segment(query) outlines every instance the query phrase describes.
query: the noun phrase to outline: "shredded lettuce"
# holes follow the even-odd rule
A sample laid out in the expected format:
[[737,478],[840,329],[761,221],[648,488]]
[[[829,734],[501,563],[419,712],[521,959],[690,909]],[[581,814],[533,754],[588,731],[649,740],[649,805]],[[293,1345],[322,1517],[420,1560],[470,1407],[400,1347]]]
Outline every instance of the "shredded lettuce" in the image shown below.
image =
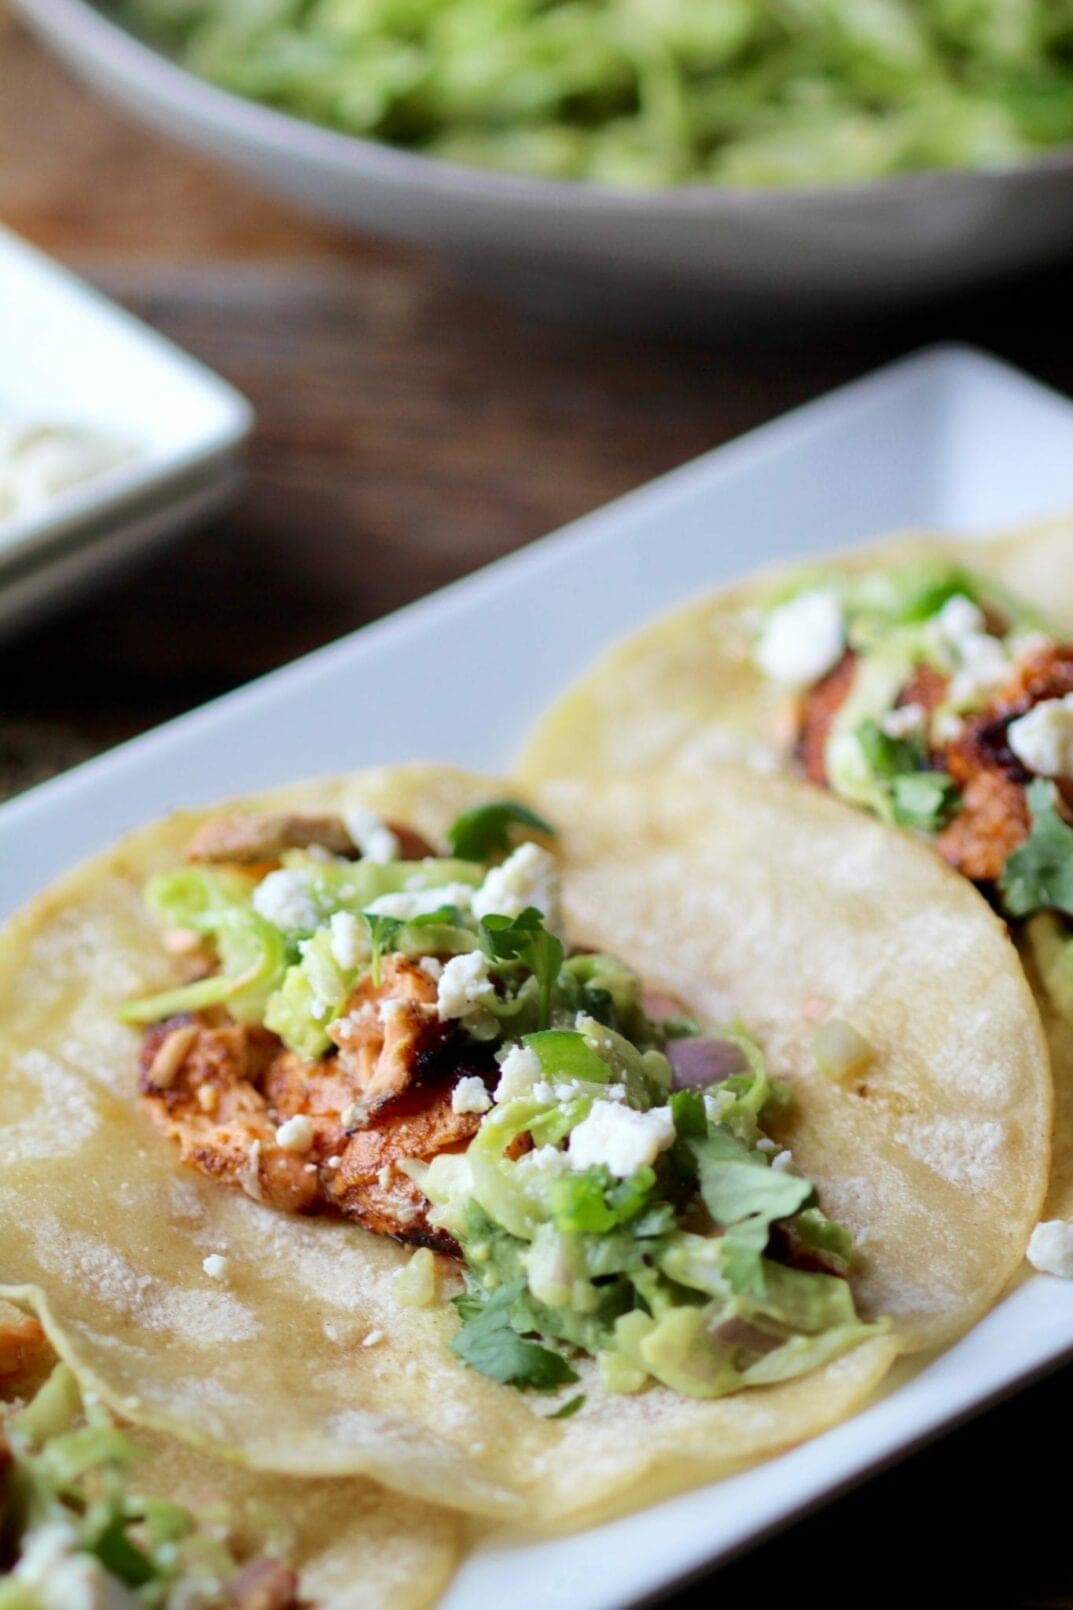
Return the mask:
[[279,930],[249,908],[225,906],[188,918],[188,926],[212,939],[219,954],[220,973],[125,1005],[119,1011],[120,1020],[133,1024],[149,1023],[182,1013],[199,1011],[214,1005],[226,1005],[233,1017],[243,1022],[262,1023],[269,998],[282,983],[288,959],[285,939]]

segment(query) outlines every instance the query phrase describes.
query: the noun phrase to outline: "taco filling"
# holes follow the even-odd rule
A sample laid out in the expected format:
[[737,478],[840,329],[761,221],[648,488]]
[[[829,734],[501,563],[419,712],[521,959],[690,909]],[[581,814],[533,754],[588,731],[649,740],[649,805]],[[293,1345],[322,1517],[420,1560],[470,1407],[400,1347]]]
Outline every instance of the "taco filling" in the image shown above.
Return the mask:
[[284,1558],[288,1528],[263,1507],[255,1519],[219,1505],[203,1516],[171,1498],[144,1496],[138,1471],[148,1452],[100,1404],[83,1396],[69,1367],[59,1363],[29,1401],[0,1403],[0,1610],[301,1610],[297,1574]]
[[[795,1377],[839,1355],[879,1328],[858,1318],[848,1278],[854,1253],[849,1233],[823,1216],[813,1188],[775,1137],[790,1093],[767,1075],[760,1049],[742,1028],[702,1028],[682,1002],[654,993],[615,955],[573,948],[564,935],[554,830],[540,816],[510,800],[473,806],[452,822],[442,852],[405,825],[360,811],[350,818],[239,814],[207,822],[189,844],[185,864],[151,877],[145,894],[183,978],[174,988],[126,1005],[123,1020],[143,1027],[139,1099],[188,1167],[286,1214],[332,1214],[419,1248],[397,1282],[400,1301],[422,1307],[451,1287],[461,1322],[450,1347],[473,1370],[521,1389],[554,1390],[578,1379],[571,1357],[594,1355],[606,1390],[632,1393],[653,1379],[689,1396],[710,1398]],[[227,1279],[223,1257],[206,1261],[206,1272]]]
[[788,690],[782,717],[794,763],[814,782],[887,820],[929,836],[947,863],[978,885],[1008,919],[1028,919],[1027,933],[1045,984],[1057,1008],[1073,1019],[1073,646],[1057,640],[1032,610],[973,571],[943,561],[895,566],[833,581],[810,579],[764,612],[753,651],[761,672]]

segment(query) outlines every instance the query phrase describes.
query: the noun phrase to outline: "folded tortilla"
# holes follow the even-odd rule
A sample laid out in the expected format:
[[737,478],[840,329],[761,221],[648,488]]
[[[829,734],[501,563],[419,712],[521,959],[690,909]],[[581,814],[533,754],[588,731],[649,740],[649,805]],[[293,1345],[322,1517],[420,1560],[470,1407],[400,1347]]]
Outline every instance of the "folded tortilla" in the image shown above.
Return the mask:
[[156,1433],[142,1433],[137,1440],[146,1453],[134,1468],[139,1491],[166,1496],[199,1514],[218,1504],[238,1518],[252,1509],[254,1516],[266,1514],[280,1523],[289,1539],[284,1557],[298,1571],[301,1599],[321,1610],[425,1610],[442,1597],[464,1546],[459,1518],[445,1509],[418,1503],[362,1478],[312,1480],[248,1470]]
[[[301,1600],[325,1610],[424,1610],[440,1597],[455,1567],[463,1543],[459,1518],[442,1509],[418,1504],[363,1479],[312,1480],[271,1475],[208,1455],[174,1438],[142,1430],[131,1440],[136,1450],[131,1483],[140,1496],[180,1503],[199,1519],[218,1512],[240,1535],[248,1533],[260,1552],[266,1527],[279,1534],[279,1555],[298,1572]],[[31,1397],[54,1361],[46,1347],[37,1349],[32,1369],[18,1378],[0,1374],[0,1402]],[[24,1318],[10,1303],[0,1301],[0,1339]]]
[[[784,750],[777,744],[778,708],[786,694],[763,677],[753,658],[756,611],[773,594],[810,571],[856,573],[944,555],[995,580],[1035,607],[1059,629],[1073,636],[1073,516],[1063,516],[1026,530],[998,532],[987,538],[900,536],[796,566],[773,569],[723,591],[689,602],[611,649],[545,715],[527,741],[517,769],[532,784],[550,777],[592,777],[662,768],[699,773],[732,759],[764,774],[784,766]],[[1055,1119],[1051,1185],[1043,1211],[1046,1218],[1073,1218],[1073,1032],[1037,988],[1051,1052],[1055,1089]]]
[[525,741],[516,769],[522,779],[535,783],[560,776],[593,778],[656,769],[699,770],[724,762],[740,763],[762,772],[779,768],[783,753],[773,740],[776,710],[786,691],[771,688],[753,660],[755,610],[787,583],[810,572],[853,574],[939,556],[949,557],[1016,591],[1024,600],[1073,634],[1073,515],[1020,532],[1000,532],[984,540],[907,533],[791,566],[773,567],[731,587],[686,602],[611,648],[547,710]]
[[[88,1385],[130,1419],[280,1477],[368,1476],[410,1497],[534,1524],[585,1523],[737,1469],[798,1443],[857,1410],[901,1350],[937,1347],[955,1337],[992,1303],[1018,1266],[1044,1190],[1051,1087],[1038,1017],[1011,944],[976,894],[924,850],[809,788],[727,767],[715,775],[534,789],[530,802],[559,826],[570,939],[618,952],[654,987],[673,990],[707,1022],[742,1017],[795,1095],[783,1138],[819,1190],[821,1205],[855,1231],[862,1254],[856,1297],[864,1313],[890,1315],[893,1327],[805,1377],[707,1402],[654,1387],[630,1397],[604,1394],[594,1367],[580,1365],[585,1403],[570,1419],[550,1419],[551,1404],[468,1371],[447,1349],[457,1322],[452,1308],[401,1308],[392,1281],[409,1252],[348,1222],[287,1217],[185,1170],[134,1099],[138,1035],[115,1020],[121,1002],[174,981],[141,893],[147,874],[175,864],[200,817],[189,813],[133,835],[46,892],[0,935],[0,1255],[4,1285],[38,1312],[56,1348]],[[440,768],[409,768],[307,784],[247,803],[254,808],[338,808],[359,802],[438,841],[459,810],[504,791],[504,785]],[[819,1075],[811,1054],[811,1004],[819,999],[858,1028],[875,1050],[867,1079],[848,1089]],[[226,1251],[230,1281],[207,1279],[202,1259]]]

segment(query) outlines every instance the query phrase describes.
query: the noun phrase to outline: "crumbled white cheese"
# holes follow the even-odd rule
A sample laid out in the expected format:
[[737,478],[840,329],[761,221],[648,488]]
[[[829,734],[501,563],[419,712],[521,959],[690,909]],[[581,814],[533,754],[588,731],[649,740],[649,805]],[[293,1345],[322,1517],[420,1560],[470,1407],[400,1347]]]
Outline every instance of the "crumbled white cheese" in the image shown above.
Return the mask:
[[1037,1270],[1065,1279],[1073,1279],[1073,1223],[1059,1220],[1041,1221],[1033,1230],[1027,1247],[1027,1259]]
[[490,1096],[482,1079],[477,1076],[467,1076],[459,1080],[453,1089],[451,1105],[455,1114],[482,1114],[488,1111],[492,1104]]
[[570,1165],[575,1171],[604,1164],[615,1177],[625,1178],[644,1166],[652,1164],[660,1153],[673,1143],[675,1136],[674,1120],[669,1107],[657,1107],[643,1113],[617,1103],[597,1100],[587,1117],[570,1132],[568,1157]]
[[568,1170],[570,1165],[567,1154],[553,1145],[548,1144],[536,1148],[520,1157],[515,1166],[522,1177],[530,1174],[546,1178],[553,1178]]
[[936,616],[936,625],[941,635],[949,645],[956,648],[966,639],[986,631],[986,622],[984,614],[974,602],[963,594],[956,594],[948,599]]
[[948,701],[957,710],[974,709],[986,703],[989,697],[999,690],[1010,674],[1010,661],[1004,646],[997,638],[981,633],[960,640],[958,647],[960,665],[952,677],[948,693]]
[[339,911],[332,914],[329,925],[330,934],[329,945],[333,958],[341,968],[351,969],[363,966],[371,954],[368,927],[363,918],[346,911]]
[[468,908],[474,892],[471,886],[459,883],[452,883],[438,888],[406,890],[382,895],[376,898],[367,909],[374,915],[383,915],[400,921],[409,921],[416,917],[432,913],[445,906],[455,906],[464,911]]
[[362,1346],[366,1348],[374,1347],[380,1344],[385,1338],[385,1332],[381,1329],[373,1329],[363,1339]]
[[536,1053],[531,1048],[514,1044],[502,1059],[500,1066],[500,1078],[494,1093],[496,1103],[506,1102],[531,1093],[534,1087],[542,1078],[542,1067]]
[[1028,630],[1014,634],[1007,638],[1007,648],[1010,655],[1016,661],[1030,660],[1053,646],[1053,640],[1046,633],[1034,630]]
[[344,811],[343,819],[347,832],[364,859],[373,863],[384,864],[398,859],[400,851],[399,840],[380,816],[363,805],[355,804]]
[[421,958],[418,963],[419,969],[426,974],[429,978],[438,983],[443,971],[443,964],[436,956],[426,956]]
[[441,1021],[464,1018],[480,1011],[484,1004],[494,997],[495,991],[488,974],[486,957],[479,951],[472,951],[451,958],[445,965],[438,984],[437,1011]]
[[756,1149],[768,1155],[774,1156],[779,1150],[777,1143],[765,1136],[761,1136],[756,1143]]
[[791,1152],[787,1149],[781,1149],[772,1156],[770,1166],[773,1171],[788,1173],[793,1172],[793,1160]]
[[472,895],[472,912],[479,919],[495,914],[515,918],[529,906],[541,912],[548,927],[556,931],[561,928],[561,881],[555,857],[535,842],[527,841],[517,847],[501,865],[490,870],[481,886]]
[[955,742],[961,738],[965,731],[965,723],[963,719],[949,711],[939,710],[933,718],[931,733],[933,740],[939,744],[947,744]]
[[206,1275],[213,1279],[225,1280],[229,1272],[229,1261],[227,1257],[218,1253],[214,1253],[205,1257],[202,1262],[202,1267]]
[[960,594],[948,599],[932,623],[933,638],[937,640],[937,647],[953,660],[953,673],[947,695],[947,702],[956,712],[980,708],[1008,677],[1011,663],[1010,654],[1000,639],[988,633],[984,613],[968,598]]
[[134,457],[132,445],[96,430],[80,426],[9,421],[0,423],[0,520],[35,513],[68,491],[98,478]]
[[296,869],[283,868],[271,872],[257,885],[252,898],[253,909],[264,919],[285,932],[311,932],[318,926],[320,915],[314,896],[304,875]]
[[926,712],[921,704],[912,703],[889,711],[880,722],[881,731],[887,736],[894,739],[906,739],[919,733],[923,728],[926,718]]
[[735,1093],[724,1088],[720,1088],[716,1090],[705,1090],[703,1100],[706,1115],[710,1122],[719,1123],[729,1108],[733,1106],[736,1099]]
[[1008,727],[1007,740],[1011,750],[1027,769],[1042,776],[1052,778],[1073,778],[1073,694],[1060,698],[1044,700],[1012,723]]
[[817,681],[829,672],[842,657],[845,643],[845,621],[837,594],[832,589],[812,589],[771,610],[755,649],[756,662],[767,677],[788,686],[804,686]]
[[276,1141],[282,1149],[299,1154],[307,1153],[311,1149],[314,1138],[314,1128],[309,1118],[301,1114],[291,1117],[276,1129]]
[[99,1560],[78,1548],[78,1539],[73,1529],[63,1521],[49,1521],[28,1533],[24,1538],[20,1557],[12,1573],[13,1579],[30,1590],[27,1600],[43,1610],[135,1610],[140,1601],[123,1584],[106,1572]]

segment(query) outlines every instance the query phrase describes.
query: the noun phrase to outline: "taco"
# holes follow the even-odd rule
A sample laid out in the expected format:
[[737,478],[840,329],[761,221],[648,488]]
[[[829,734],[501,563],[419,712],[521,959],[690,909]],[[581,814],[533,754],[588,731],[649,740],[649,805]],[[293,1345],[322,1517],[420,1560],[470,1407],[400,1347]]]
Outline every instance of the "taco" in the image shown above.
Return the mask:
[[[457,1523],[445,1512],[407,1503],[364,1480],[304,1481],[248,1472],[153,1434],[133,1434],[105,1407],[82,1395],[72,1371],[59,1363],[24,1401],[0,1398],[0,1605],[5,1610],[267,1610],[351,1610],[357,1602],[371,1610],[417,1610],[432,1603],[446,1584],[457,1553]],[[0,1338],[19,1329],[0,1308]]]
[[366,1474],[395,1489],[484,1515],[577,1525],[746,1465],[810,1437],[858,1408],[900,1352],[943,1345],[992,1303],[1018,1265],[1044,1189],[1050,1098],[1045,1048],[1030,993],[1001,924],[933,855],[800,785],[729,768],[716,778],[553,787],[512,801],[501,783],[418,766],[302,785],[221,813],[181,816],[132,836],[46,893],[7,928],[0,950],[0,1012],[6,1026],[0,1096],[0,1235],[7,1297],[32,1310],[81,1382],[130,1419],[267,1471],[310,1477]]
[[[522,776],[573,775],[664,766],[696,772],[733,754],[760,771],[788,770],[934,845],[942,859],[978,887],[1016,932],[1044,1012],[1054,1064],[1057,1107],[1053,1176],[1046,1214],[1073,1219],[1073,525],[1067,519],[1022,534],[969,544],[907,538],[759,578],[679,610],[612,651],[542,722],[521,760]],[[1052,1272],[1073,1273],[1073,1233],[1053,1229],[1034,1244]]]

